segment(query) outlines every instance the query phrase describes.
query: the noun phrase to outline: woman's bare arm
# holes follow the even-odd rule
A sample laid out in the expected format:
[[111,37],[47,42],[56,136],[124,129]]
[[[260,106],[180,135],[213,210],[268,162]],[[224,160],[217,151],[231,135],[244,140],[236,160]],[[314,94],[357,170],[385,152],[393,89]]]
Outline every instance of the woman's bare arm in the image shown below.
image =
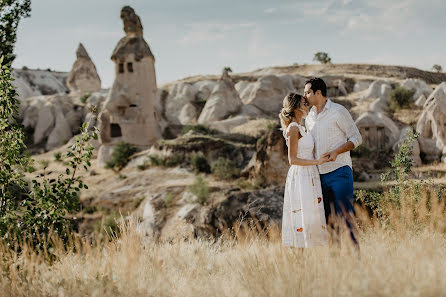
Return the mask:
[[288,156],[289,164],[292,165],[308,166],[311,165],[319,165],[323,163],[328,159],[327,157],[321,158],[318,160],[310,160],[299,158],[297,157],[298,147],[298,140],[299,140],[301,136],[298,127],[294,126],[291,126],[287,135],[288,139],[289,137]]

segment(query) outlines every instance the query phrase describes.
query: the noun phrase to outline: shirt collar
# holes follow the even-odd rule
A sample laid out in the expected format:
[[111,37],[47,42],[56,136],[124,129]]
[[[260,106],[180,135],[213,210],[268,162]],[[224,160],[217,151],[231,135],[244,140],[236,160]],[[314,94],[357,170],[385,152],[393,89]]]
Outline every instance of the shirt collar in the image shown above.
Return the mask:
[[[321,114],[326,110],[330,109],[332,105],[332,101],[331,100],[327,98],[326,104],[325,104],[324,108],[321,113],[318,113]],[[316,116],[319,114],[317,114],[317,110],[315,106],[313,106],[310,111],[310,113],[312,116]]]

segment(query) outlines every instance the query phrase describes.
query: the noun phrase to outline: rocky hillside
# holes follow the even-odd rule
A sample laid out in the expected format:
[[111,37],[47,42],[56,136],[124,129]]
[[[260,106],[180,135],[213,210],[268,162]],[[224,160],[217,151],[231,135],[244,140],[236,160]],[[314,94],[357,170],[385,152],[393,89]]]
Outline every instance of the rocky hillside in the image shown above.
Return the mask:
[[[302,92],[306,78],[320,75],[327,83],[329,97],[349,109],[363,136],[364,144],[352,153],[355,171],[355,188],[377,188],[380,174],[385,171],[399,143],[406,138],[409,126],[415,128],[421,135],[414,145],[415,178],[432,178],[435,182],[445,184],[446,168],[444,164],[446,101],[445,74],[428,72],[412,68],[393,66],[347,64],[343,65],[307,65],[265,68],[251,72],[217,76],[195,76],[160,86],[155,104],[164,138],[155,145],[132,156],[129,163],[121,170],[105,169],[99,159],[93,159],[92,170],[85,176],[89,189],[82,192],[83,211],[77,215],[80,233],[87,234],[98,228],[99,224],[113,225],[113,219],[120,214],[140,217],[142,232],[160,239],[167,239],[179,236],[213,236],[222,232],[225,226],[255,217],[263,222],[272,221],[280,224],[283,187],[288,167],[285,142],[279,130],[277,117],[283,97],[290,91]],[[39,168],[32,174],[53,177],[64,172],[64,165],[56,156],[69,146],[80,122],[89,121],[93,126],[108,92],[103,91],[84,94],[59,94],[27,98],[23,103],[25,125],[33,131],[34,141],[49,151],[35,156],[36,161],[50,161],[45,171]],[[391,108],[390,95],[399,88],[411,91],[408,104],[395,110]]]

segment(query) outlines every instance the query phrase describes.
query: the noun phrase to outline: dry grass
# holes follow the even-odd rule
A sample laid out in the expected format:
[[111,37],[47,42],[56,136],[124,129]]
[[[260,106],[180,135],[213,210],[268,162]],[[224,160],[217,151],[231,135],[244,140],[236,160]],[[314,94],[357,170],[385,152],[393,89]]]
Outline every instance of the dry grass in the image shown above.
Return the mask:
[[358,210],[359,239],[361,248],[358,255],[343,232],[340,237],[341,245],[301,250],[281,246],[280,234],[272,228],[263,233],[253,232],[253,228],[234,229],[235,238],[211,242],[199,239],[181,240],[174,242],[155,242],[140,237],[133,221],[121,225],[121,237],[95,247],[77,241],[73,244],[78,252],[66,252],[61,248],[55,248],[59,259],[51,264],[33,251],[26,250],[20,255],[1,246],[0,274],[0,296],[139,296],[244,296],[445,296],[446,282],[443,278],[446,273],[446,226],[444,203],[432,199],[429,208],[426,197],[420,201],[404,203],[402,208],[389,211],[389,224],[383,226],[382,221],[369,218],[365,211]]

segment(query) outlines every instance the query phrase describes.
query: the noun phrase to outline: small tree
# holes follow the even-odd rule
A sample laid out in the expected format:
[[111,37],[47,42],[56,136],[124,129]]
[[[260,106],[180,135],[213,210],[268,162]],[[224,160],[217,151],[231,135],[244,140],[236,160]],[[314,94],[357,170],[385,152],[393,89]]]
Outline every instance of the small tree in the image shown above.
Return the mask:
[[331,63],[331,59],[328,54],[329,53],[323,52],[318,52],[314,54],[313,61],[315,61],[319,62],[323,64],[327,64]]
[[436,71],[437,72],[442,72],[442,66],[438,64],[434,64],[436,65],[433,65],[432,70]]
[[406,89],[402,87],[398,87],[393,90],[392,91],[389,96],[389,106],[390,110],[395,111],[399,110],[400,109],[409,107],[413,98],[415,91]]
[[0,0],[0,56],[4,56],[3,65],[11,65],[15,58],[14,51],[14,46],[16,42],[16,33],[20,19],[23,17],[29,17],[31,10],[31,0]]
[[223,72],[232,73],[233,72],[231,68],[229,67],[224,67],[223,70]]

